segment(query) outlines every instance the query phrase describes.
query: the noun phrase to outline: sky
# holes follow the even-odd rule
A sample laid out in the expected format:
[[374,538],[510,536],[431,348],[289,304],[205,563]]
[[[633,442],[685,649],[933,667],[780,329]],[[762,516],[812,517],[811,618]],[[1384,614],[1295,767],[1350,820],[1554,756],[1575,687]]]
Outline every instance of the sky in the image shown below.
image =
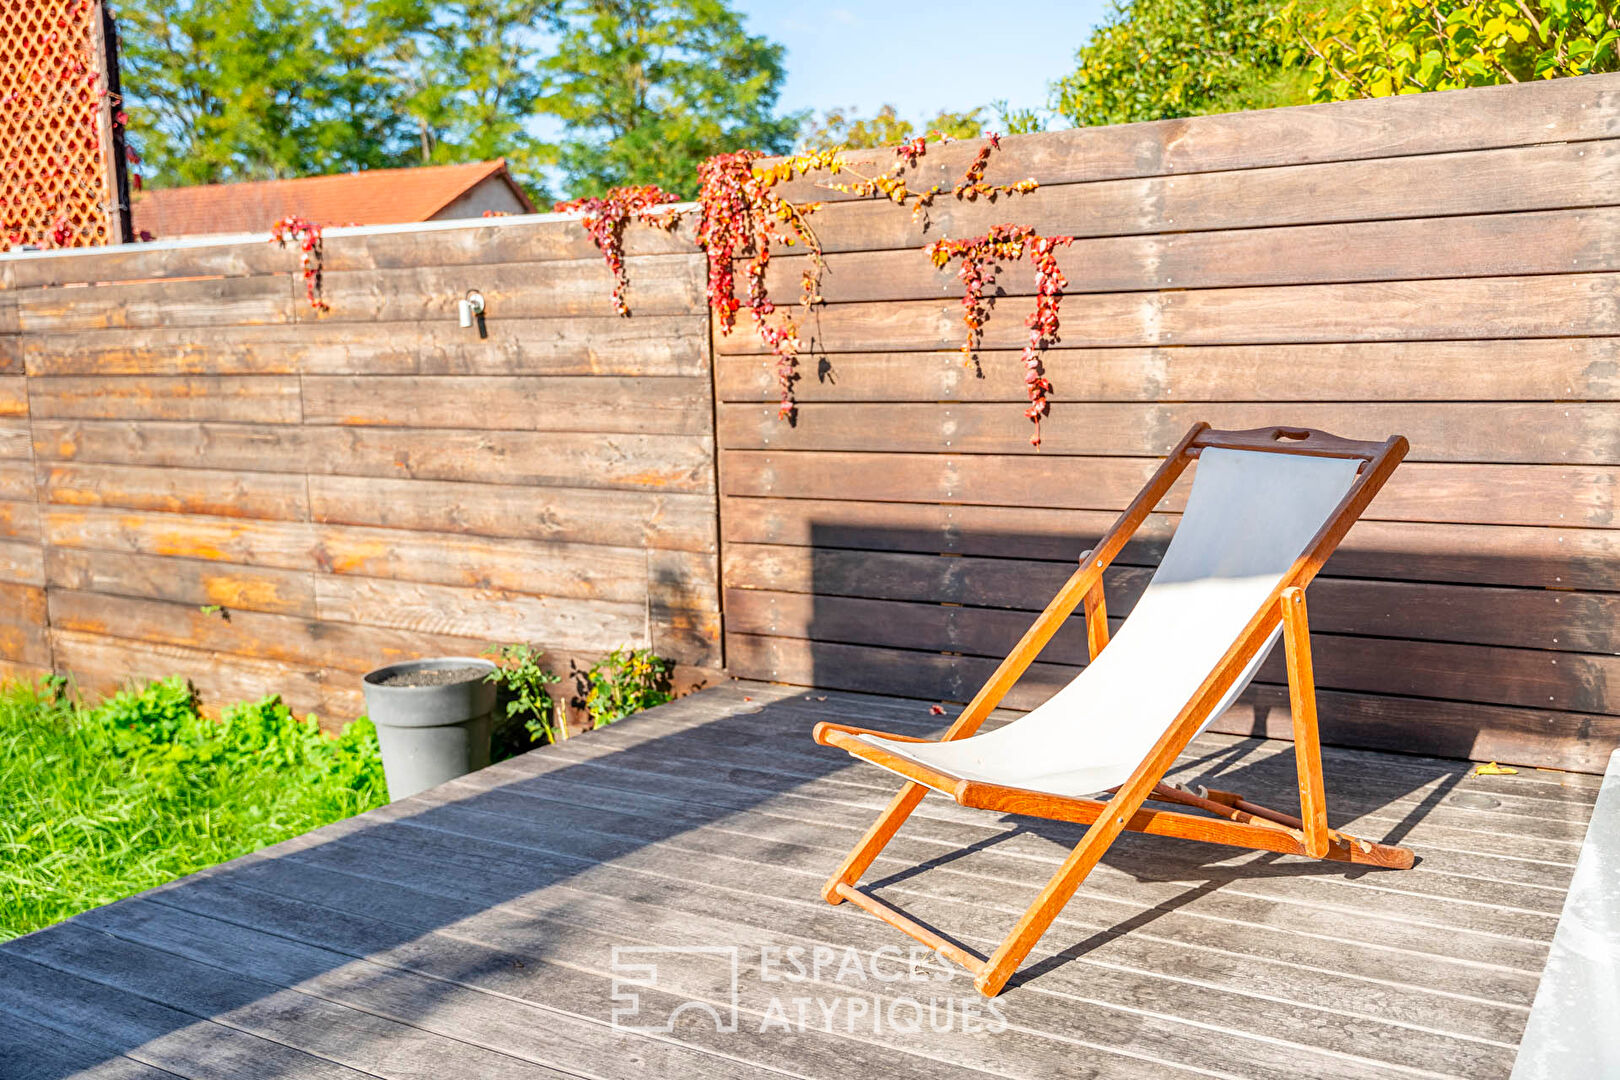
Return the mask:
[[784,111],[848,108],[867,116],[884,104],[893,104],[903,118],[921,122],[942,110],[963,111],[1005,98],[1012,108],[1042,108],[1049,102],[1048,84],[1072,70],[1075,51],[1106,12],[1106,0],[1039,0],[866,4],[733,0],[733,7],[746,15],[749,29],[787,47],[787,76],[779,107]]

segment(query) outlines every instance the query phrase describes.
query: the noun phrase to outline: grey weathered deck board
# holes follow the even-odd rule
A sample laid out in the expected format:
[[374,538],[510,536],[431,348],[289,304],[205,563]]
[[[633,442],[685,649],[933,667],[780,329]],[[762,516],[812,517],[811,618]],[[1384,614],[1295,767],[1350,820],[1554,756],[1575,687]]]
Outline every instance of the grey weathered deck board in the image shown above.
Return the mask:
[[[266,1075],[285,1078],[650,1077],[1092,1076],[1096,1077],[1505,1076],[1510,1069],[1597,787],[1556,772],[1473,779],[1462,762],[1330,749],[1324,754],[1332,821],[1367,837],[1410,843],[1423,859],[1411,872],[1371,871],[1128,834],[1076,895],[997,1007],[1007,1030],[930,1032],[813,1021],[802,1031],[758,1030],[779,997],[859,998],[900,1008],[912,985],[840,981],[834,969],[786,989],[743,974],[737,1032],[690,1020],[666,1035],[616,1031],[613,947],[718,945],[795,947],[872,962],[911,942],[861,911],[820,901],[819,883],[896,787],[891,777],[808,741],[814,720],[830,717],[913,734],[937,730],[943,720],[918,702],[737,683],[712,690],[0,946],[0,1074],[30,1078]],[[1078,827],[982,813],[930,798],[867,875],[873,888],[973,950],[990,950],[1081,832]],[[1206,734],[1180,760],[1177,774],[1285,806],[1295,781],[1289,745]],[[696,954],[675,954],[644,1001],[667,1012],[687,998],[725,1005],[730,969]],[[960,974],[943,992],[955,999],[975,996]]]
[[105,1052],[62,1032],[8,1014],[0,1018],[0,1075],[9,1080],[49,1080],[69,1074],[77,1080],[175,1080],[176,1074],[155,1068],[121,1055],[110,1057]]

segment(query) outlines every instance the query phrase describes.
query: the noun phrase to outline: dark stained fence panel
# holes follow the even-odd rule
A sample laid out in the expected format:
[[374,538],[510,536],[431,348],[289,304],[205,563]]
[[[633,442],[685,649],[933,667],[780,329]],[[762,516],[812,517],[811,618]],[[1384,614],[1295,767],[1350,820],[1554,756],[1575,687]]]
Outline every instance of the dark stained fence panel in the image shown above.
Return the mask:
[[[1614,77],[1005,138],[987,180],[1038,179],[1039,191],[984,206],[942,197],[921,217],[796,180],[793,191],[828,203],[813,220],[829,251],[824,306],[807,320],[797,423],[778,422],[771,360],[746,328],[714,337],[728,667],[738,675],[866,692],[966,701],[1192,421],[1239,429],[1282,422],[1370,440],[1404,433],[1413,450],[1311,589],[1324,736],[1338,743],[1599,771],[1620,733],[1620,430],[1620,102]],[[953,267],[937,272],[918,248],[940,236],[968,237],[1004,221],[1078,238],[1058,255],[1068,280],[1060,346],[1046,357],[1054,401],[1039,451],[1028,445],[1019,357],[1033,300],[1028,266],[1005,268],[977,369],[963,364],[960,286]],[[1165,501],[1107,579],[1111,617],[1126,617],[1174,527],[1185,486]],[[1087,658],[1080,617],[1058,635],[1007,703],[1030,709],[1073,676]],[[1286,681],[1275,656],[1219,730],[1288,736]],[[907,183],[950,187],[978,146],[971,141],[930,149]],[[789,250],[770,264],[775,291],[791,294],[805,258]]]

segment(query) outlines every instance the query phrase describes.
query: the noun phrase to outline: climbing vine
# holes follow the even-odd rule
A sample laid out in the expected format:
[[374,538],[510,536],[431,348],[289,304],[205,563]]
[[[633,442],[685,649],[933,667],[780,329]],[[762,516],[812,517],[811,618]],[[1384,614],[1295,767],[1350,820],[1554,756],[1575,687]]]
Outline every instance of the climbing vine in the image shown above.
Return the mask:
[[757,170],[753,164],[763,155],[753,150],[713,156],[699,166],[700,215],[696,239],[707,255],[707,297],[723,334],[731,333],[741,304],[735,293],[735,267],[737,258],[749,257],[745,271],[747,304],[757,333],[775,359],[780,418],[792,419],[795,413],[794,384],[797,380],[798,325],[792,318],[770,319],[778,308],[768,295],[766,275],[775,242],[787,247],[803,246],[811,263],[801,277],[801,307],[806,310],[820,301],[819,285],[825,266],[821,245],[807,219],[822,207],[818,202],[794,206],[771,191],[781,175],[779,169]]
[[[951,141],[937,130],[900,144],[889,167],[867,172],[848,162],[843,148],[811,151],[761,165],[762,153],[748,150],[714,156],[699,166],[697,242],[707,257],[707,301],[722,334],[731,334],[745,305],[756,333],[774,359],[780,418],[794,419],[801,320],[821,301],[821,282],[827,269],[823,249],[809,219],[823,207],[820,202],[794,204],[776,193],[777,185],[803,177],[826,189],[858,198],[887,200],[921,218],[948,189],[941,183],[914,190],[905,172],[917,169],[931,142]],[[1042,353],[1058,340],[1060,301],[1067,284],[1056,260],[1056,250],[1072,242],[1072,237],[1042,237],[1028,226],[1000,225],[976,239],[935,241],[925,251],[939,269],[959,260],[967,338],[962,352],[975,365],[999,265],[1029,257],[1036,274],[1036,308],[1026,321],[1030,334],[1022,355],[1029,403],[1024,415],[1037,426],[1031,444],[1040,446],[1040,421],[1048,414],[1051,385],[1043,370]],[[622,246],[624,229],[631,221],[672,229],[684,211],[666,207],[675,197],[653,186],[613,189],[602,197],[557,204],[557,211],[583,211],[583,225],[601,250],[614,277],[614,310],[628,316],[624,296],[628,281]],[[1039,186],[1033,178],[1005,184],[988,183],[985,176],[993,153],[1000,148],[999,136],[991,132],[949,194],[959,201],[989,200],[1032,192]],[[804,249],[807,265],[801,275],[798,318],[783,314],[769,293],[767,274],[776,247]],[[736,278],[740,262],[746,284],[739,299]]]
[[285,247],[290,239],[299,245],[300,253],[300,265],[309,304],[318,313],[329,312],[330,306],[323,296],[323,246],[321,226],[300,217],[294,216],[278,220],[271,228],[271,242]]
[[556,204],[554,212],[583,212],[582,225],[604,257],[614,280],[612,299],[615,312],[622,317],[630,314],[625,297],[629,284],[624,258],[623,243],[625,227],[632,220],[668,231],[676,227],[680,219],[677,213],[657,208],[677,201],[677,197],[653,185],[611,188],[604,196],[582,198]]
[[1044,351],[1059,340],[1059,308],[1067,282],[1056,261],[1055,250],[1073,242],[1070,236],[1043,237],[1027,226],[1006,224],[992,227],[986,235],[966,240],[940,240],[929,245],[926,251],[936,268],[944,269],[953,261],[959,261],[958,275],[963,284],[963,320],[968,332],[961,350],[968,363],[977,365],[984,327],[989,317],[995,283],[1001,265],[1028,256],[1035,270],[1037,307],[1025,320],[1030,333],[1021,355],[1025,385],[1030,404],[1023,414],[1036,425],[1030,442],[1038,448],[1041,443],[1040,422],[1049,412],[1050,381],[1046,377],[1043,364]]

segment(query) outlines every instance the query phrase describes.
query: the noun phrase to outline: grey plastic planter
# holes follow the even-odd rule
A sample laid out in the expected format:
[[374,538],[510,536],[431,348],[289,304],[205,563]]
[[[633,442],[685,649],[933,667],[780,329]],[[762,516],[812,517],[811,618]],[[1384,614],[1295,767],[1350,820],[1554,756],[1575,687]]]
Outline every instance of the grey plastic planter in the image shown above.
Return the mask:
[[364,676],[364,691],[368,714],[376,726],[390,798],[393,802],[489,765],[493,717],[498,686],[480,677],[438,685],[382,685],[392,678],[436,670],[475,668],[486,674],[496,668],[490,661],[476,658],[446,657],[400,663],[376,669]]

